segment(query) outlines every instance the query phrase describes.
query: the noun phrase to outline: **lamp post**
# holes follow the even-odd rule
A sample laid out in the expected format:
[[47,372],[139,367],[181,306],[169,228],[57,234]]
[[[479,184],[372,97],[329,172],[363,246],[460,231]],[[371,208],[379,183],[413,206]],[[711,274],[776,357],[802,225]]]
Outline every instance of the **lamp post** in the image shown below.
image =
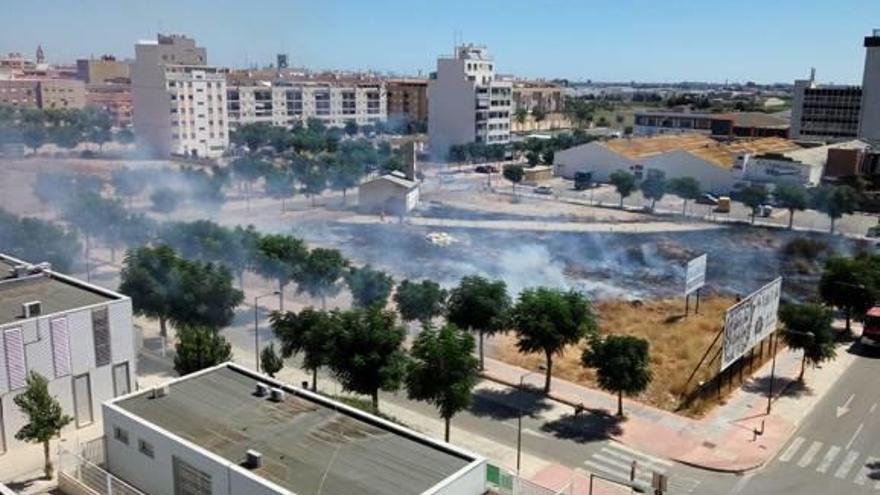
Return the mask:
[[815,339],[815,335],[811,333],[788,330],[778,330],[775,332],[775,342],[771,341],[773,345],[771,350],[772,354],[772,360],[770,380],[768,392],[767,414],[771,414],[773,391],[775,378],[776,358],[776,352],[778,349],[778,345],[779,333],[783,331],[786,333],[801,335],[810,339]]
[[258,312],[259,310],[258,303],[261,298],[279,295],[280,291],[272,291],[274,292],[259,295],[254,298],[254,320],[255,342],[255,371],[260,372],[260,354],[259,339]]

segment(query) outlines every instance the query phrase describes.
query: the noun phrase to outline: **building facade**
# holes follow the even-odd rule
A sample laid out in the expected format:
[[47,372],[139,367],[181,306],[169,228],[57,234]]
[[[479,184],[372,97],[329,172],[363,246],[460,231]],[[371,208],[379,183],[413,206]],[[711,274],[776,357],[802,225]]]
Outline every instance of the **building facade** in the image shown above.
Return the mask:
[[860,115],[858,134],[859,138],[875,146],[880,145],[880,29],[875,29],[872,34],[864,39],[864,44],[866,51],[862,88]]
[[40,91],[40,107],[44,109],[81,109],[85,107],[86,103],[86,96],[85,85],[81,80],[52,78],[50,79],[41,79],[39,83]]
[[[512,119],[511,124],[513,132],[526,132],[550,130],[571,127],[571,123],[564,113],[565,109],[565,97],[564,88],[558,85],[546,82],[524,81],[513,82],[512,91]],[[521,111],[528,112],[523,115],[522,123],[519,116]],[[536,112],[540,115],[540,119],[535,117]]]
[[227,111],[231,126],[254,123],[264,123],[281,126],[289,126],[315,118],[321,120],[326,126],[341,127],[351,120],[361,126],[387,120],[386,103],[386,92],[384,82],[377,80],[284,80],[266,81],[237,79],[227,85]]
[[86,105],[100,108],[108,112],[114,125],[118,127],[126,127],[132,125],[133,105],[131,89],[130,84],[108,83],[86,84]]
[[790,125],[787,119],[759,112],[739,112],[724,114],[718,114],[691,112],[670,112],[649,111],[634,113],[633,136],[645,137],[668,134],[699,133],[721,138],[750,138],[773,137],[787,138]]
[[428,86],[429,119],[428,123],[429,141],[432,154],[441,159],[446,158],[450,146],[478,142],[489,145],[510,143],[512,100],[512,82],[497,79],[494,61],[485,47],[469,44],[456,47],[456,55],[439,57],[436,72],[431,75]]
[[5,105],[23,108],[39,108],[40,104],[40,88],[39,81],[31,79],[0,79],[0,104]]
[[792,99],[790,137],[795,140],[814,141],[835,141],[850,140],[857,137],[859,130],[859,121],[861,110],[862,89],[857,86],[833,85],[821,85],[815,82],[815,71],[811,71],[810,79],[795,81]]
[[195,40],[179,35],[163,35],[159,34],[156,41],[139,41],[135,47],[136,59],[131,68],[134,131],[138,145],[151,155],[165,157],[171,154],[204,157],[220,157],[228,146],[229,125],[226,108],[226,70],[207,65],[207,53],[205,48],[196,46]]
[[428,102],[427,95],[428,81],[423,79],[391,79],[386,82],[386,90],[387,110],[388,118],[394,121],[410,122],[422,126],[426,126],[428,121]]
[[77,60],[77,78],[88,84],[102,84],[110,82],[118,83],[130,81],[130,66],[128,62],[116,60],[114,56],[106,55],[100,58],[80,59]]
[[65,413],[73,417],[73,422],[62,431],[62,437],[75,434],[92,425],[100,425],[100,407],[103,402],[127,394],[133,389],[136,372],[136,355],[131,300],[127,297],[55,272],[45,267],[30,265],[20,260],[0,254],[0,462],[13,462],[18,449],[27,448],[27,444],[14,439],[15,434],[27,421],[12,399],[24,389],[27,373],[36,372],[48,379],[50,393],[58,399]]

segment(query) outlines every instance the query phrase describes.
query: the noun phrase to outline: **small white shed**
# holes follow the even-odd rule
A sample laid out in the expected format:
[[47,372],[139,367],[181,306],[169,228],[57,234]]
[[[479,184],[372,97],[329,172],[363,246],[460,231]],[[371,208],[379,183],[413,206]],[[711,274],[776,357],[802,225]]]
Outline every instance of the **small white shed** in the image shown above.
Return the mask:
[[369,180],[361,184],[358,191],[358,208],[361,212],[368,213],[405,214],[417,206],[419,201],[419,182],[408,179],[403,173],[396,171]]

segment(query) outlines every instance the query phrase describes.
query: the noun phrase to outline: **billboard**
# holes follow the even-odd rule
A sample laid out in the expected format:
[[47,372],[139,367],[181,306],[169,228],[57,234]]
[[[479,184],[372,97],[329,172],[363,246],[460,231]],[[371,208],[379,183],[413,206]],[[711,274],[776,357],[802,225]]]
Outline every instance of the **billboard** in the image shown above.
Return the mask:
[[721,370],[724,370],[741,357],[776,328],[782,278],[780,277],[756,291],[735,305],[729,308],[725,316],[724,335],[722,346]]
[[704,254],[689,261],[687,265],[685,281],[685,297],[704,286],[707,262],[707,255]]

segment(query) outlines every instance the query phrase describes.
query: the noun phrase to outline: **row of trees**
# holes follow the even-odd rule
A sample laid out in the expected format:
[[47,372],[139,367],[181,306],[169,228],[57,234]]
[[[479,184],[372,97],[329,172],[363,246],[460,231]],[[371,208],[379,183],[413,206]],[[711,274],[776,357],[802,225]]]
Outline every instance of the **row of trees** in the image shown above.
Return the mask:
[[277,153],[292,151],[299,153],[307,153],[334,152],[346,136],[352,138],[388,134],[408,134],[414,132],[425,132],[424,124],[411,122],[404,119],[390,119],[386,121],[378,121],[372,124],[359,125],[353,120],[347,121],[343,128],[327,127],[321,119],[311,118],[304,123],[298,122],[290,128],[263,123],[244,124],[231,132],[230,141],[233,145],[254,152],[268,148]]
[[128,129],[113,130],[113,124],[108,111],[97,107],[89,106],[82,109],[50,109],[24,108],[0,105],[0,142],[21,142],[35,151],[45,144],[52,143],[62,148],[71,149],[82,143],[93,143],[101,147],[108,142],[115,141],[125,144],[131,143],[134,139],[133,133]]
[[509,155],[525,156],[530,167],[540,164],[552,164],[555,152],[583,144],[595,139],[589,136],[582,130],[577,129],[570,133],[562,133],[555,135],[548,139],[531,138],[521,142],[513,143],[509,145],[494,144],[488,145],[481,142],[474,142],[450,146],[447,157],[450,162],[463,163],[479,163],[489,161],[502,161]]

